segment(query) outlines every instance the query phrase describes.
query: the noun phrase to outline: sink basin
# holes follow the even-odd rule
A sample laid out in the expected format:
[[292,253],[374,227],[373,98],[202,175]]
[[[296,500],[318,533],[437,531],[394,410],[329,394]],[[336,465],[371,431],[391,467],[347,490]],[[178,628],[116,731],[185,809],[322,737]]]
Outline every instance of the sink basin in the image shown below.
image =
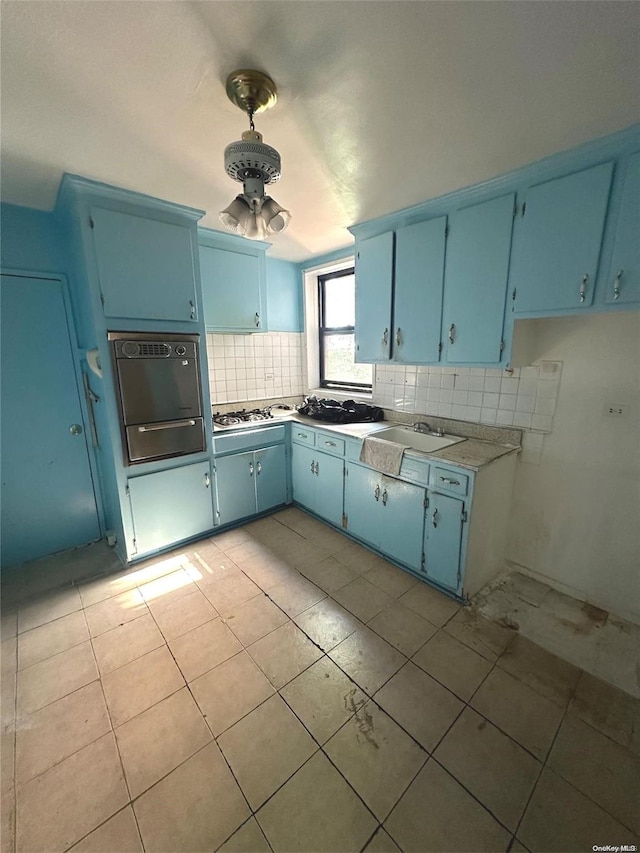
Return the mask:
[[446,436],[441,437],[414,431],[412,427],[398,426],[394,426],[376,432],[371,436],[373,437],[395,442],[423,452],[432,452],[463,441],[467,439],[456,436]]

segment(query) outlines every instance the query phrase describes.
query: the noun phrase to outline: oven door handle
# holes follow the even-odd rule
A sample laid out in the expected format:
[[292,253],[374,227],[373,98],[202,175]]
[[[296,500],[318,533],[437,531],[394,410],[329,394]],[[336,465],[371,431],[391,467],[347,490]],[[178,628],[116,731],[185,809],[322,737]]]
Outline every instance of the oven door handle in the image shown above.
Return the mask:
[[146,432],[163,430],[190,426],[194,426],[196,422],[192,419],[184,419],[186,420],[163,422],[165,423],[160,423],[149,426],[138,426],[138,432],[142,433]]

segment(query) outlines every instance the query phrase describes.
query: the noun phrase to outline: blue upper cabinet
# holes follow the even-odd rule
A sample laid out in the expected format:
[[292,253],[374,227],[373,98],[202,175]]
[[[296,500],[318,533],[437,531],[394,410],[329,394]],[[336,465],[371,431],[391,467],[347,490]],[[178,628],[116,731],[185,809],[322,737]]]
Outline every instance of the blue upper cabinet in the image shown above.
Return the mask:
[[237,333],[267,331],[266,302],[265,245],[250,243],[242,238],[232,237],[216,232],[199,230],[200,251],[200,264],[204,318],[207,331]]
[[197,321],[196,264],[193,231],[190,227],[115,210],[92,206],[90,218],[100,291],[106,317],[120,318],[187,321]]
[[618,211],[614,247],[610,270],[604,287],[605,301],[612,304],[627,304],[640,302],[640,151],[629,158],[623,185],[620,205]]
[[357,242],[356,255],[356,361],[376,363],[392,360],[399,363],[416,364],[438,362],[446,233],[446,216],[410,225]]
[[355,362],[374,363],[388,361],[391,351],[391,319],[393,272],[394,234],[390,232],[366,239],[358,243],[356,252],[355,335],[356,349]]
[[440,350],[440,327],[441,321],[447,218],[441,217],[399,228],[396,232],[393,339],[393,361],[410,364],[438,362]]
[[515,194],[509,194],[456,211],[451,217],[446,259],[442,334],[446,362],[450,364],[500,364],[503,348],[503,328],[515,200]]
[[520,209],[518,220],[510,284],[514,314],[523,314],[562,310],[575,310],[592,304],[614,163],[608,162],[569,175],[532,186],[523,193],[524,208]]

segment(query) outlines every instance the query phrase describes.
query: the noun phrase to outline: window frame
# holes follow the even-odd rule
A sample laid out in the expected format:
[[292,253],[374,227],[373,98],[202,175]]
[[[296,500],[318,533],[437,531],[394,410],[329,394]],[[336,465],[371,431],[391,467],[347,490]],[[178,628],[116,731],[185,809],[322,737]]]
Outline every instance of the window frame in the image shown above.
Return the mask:
[[325,282],[349,276],[355,276],[355,267],[354,265],[337,270],[319,274],[317,278],[318,336],[319,366],[319,382],[320,388],[332,389],[337,391],[372,392],[373,388],[373,382],[367,383],[343,382],[339,380],[332,380],[326,379],[324,374],[325,364],[325,345],[324,340],[326,335],[352,335],[354,339],[354,353],[355,351],[355,326],[331,327],[325,325],[326,301]]

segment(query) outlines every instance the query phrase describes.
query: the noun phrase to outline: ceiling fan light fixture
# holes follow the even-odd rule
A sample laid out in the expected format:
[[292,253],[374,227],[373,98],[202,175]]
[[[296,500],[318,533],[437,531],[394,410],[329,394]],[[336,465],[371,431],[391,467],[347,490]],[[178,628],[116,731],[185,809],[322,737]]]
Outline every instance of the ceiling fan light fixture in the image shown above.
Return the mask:
[[279,180],[281,173],[281,161],[278,151],[263,142],[263,136],[254,128],[253,115],[273,106],[277,99],[277,89],[272,80],[262,72],[246,69],[241,69],[230,74],[227,80],[226,89],[229,99],[249,116],[250,130],[242,132],[242,139],[227,145],[224,154],[225,171],[232,179],[243,183],[244,192],[220,213],[220,218],[225,227],[250,239],[264,240],[268,235],[281,233],[291,221],[291,213],[283,208],[269,196],[265,195],[264,186]]

